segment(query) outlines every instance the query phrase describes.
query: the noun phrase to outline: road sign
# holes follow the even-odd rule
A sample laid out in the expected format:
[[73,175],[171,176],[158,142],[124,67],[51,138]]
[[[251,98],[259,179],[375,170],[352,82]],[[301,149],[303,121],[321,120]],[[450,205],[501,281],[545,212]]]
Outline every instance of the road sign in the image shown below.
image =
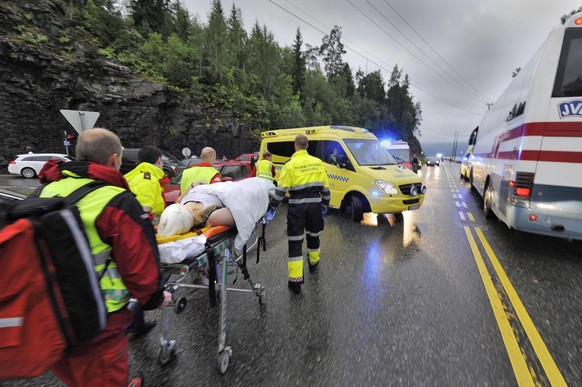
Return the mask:
[[185,157],[189,157],[191,154],[191,150],[187,147],[186,147],[182,149],[182,155]]
[[86,130],[93,128],[100,114],[99,112],[82,111],[68,110],[62,109],[60,111],[67,120],[78,133],[81,133]]

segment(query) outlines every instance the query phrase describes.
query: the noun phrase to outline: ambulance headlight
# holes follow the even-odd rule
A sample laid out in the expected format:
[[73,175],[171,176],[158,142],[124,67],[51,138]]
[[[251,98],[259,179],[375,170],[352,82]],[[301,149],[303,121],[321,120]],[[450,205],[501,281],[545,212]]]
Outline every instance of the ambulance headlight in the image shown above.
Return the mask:
[[416,186],[414,185],[413,185],[410,191],[410,195],[412,196],[416,196],[418,194],[418,190]]
[[386,194],[393,195],[398,194],[398,192],[396,188],[390,183],[384,180],[375,180],[375,183],[380,190]]

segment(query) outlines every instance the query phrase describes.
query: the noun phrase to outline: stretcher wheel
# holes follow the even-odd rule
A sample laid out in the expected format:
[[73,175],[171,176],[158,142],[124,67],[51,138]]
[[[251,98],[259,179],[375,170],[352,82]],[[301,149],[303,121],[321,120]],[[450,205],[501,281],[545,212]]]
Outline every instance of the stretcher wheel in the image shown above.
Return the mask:
[[264,293],[262,293],[258,296],[258,300],[260,305],[264,305],[265,301],[265,297]]
[[185,297],[181,297],[175,302],[174,309],[175,313],[178,315],[182,313],[186,307],[187,305],[187,300]]
[[158,363],[162,366],[166,365],[175,355],[175,345],[165,346],[163,345],[159,347],[158,354]]
[[220,374],[223,375],[225,374],[229,365],[230,359],[230,351],[226,350],[223,350],[223,351],[219,353],[217,360],[217,367]]

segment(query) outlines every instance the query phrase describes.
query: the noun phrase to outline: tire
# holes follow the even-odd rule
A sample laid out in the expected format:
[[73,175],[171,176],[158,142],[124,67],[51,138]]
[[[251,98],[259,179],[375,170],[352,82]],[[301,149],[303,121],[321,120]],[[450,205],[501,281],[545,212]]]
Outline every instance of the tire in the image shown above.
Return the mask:
[[402,223],[404,221],[403,214],[403,213],[399,212],[401,213],[394,213],[394,218],[396,223]]
[[229,351],[223,350],[223,351],[219,353],[219,355],[217,359],[217,368],[220,375],[224,375],[226,372],[229,365],[230,359],[230,355]]
[[353,222],[358,222],[362,221],[363,217],[363,207],[362,202],[360,197],[356,195],[351,195],[350,198],[348,213],[351,220],[355,221]]
[[485,189],[483,199],[483,212],[486,219],[493,219],[495,218],[495,214],[493,212],[491,208],[491,204],[493,199],[493,188],[488,184]]
[[166,365],[175,355],[175,349],[173,348],[171,349],[161,346],[158,351],[158,357],[157,355],[158,364],[162,366]]
[[21,175],[26,178],[30,179],[35,177],[36,175],[36,173],[33,168],[26,167],[21,170]]

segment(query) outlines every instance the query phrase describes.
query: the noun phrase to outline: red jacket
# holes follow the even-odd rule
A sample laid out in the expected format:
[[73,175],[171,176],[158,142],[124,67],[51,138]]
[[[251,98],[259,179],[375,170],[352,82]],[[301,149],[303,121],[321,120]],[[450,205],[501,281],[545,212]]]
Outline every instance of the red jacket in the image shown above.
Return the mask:
[[[74,178],[78,177],[104,181],[115,186],[125,188],[127,192],[116,196],[108,203],[102,212],[95,220],[96,227],[100,237],[106,243],[112,246],[112,256],[117,264],[117,268],[126,287],[134,298],[147,310],[157,308],[163,300],[163,286],[159,269],[159,252],[153,228],[141,206],[130,191],[126,181],[121,173],[114,169],[91,162],[72,161],[64,163],[51,160],[45,164],[39,174],[40,183],[48,183],[66,178]],[[61,171],[68,171],[73,172],[64,176]]]

